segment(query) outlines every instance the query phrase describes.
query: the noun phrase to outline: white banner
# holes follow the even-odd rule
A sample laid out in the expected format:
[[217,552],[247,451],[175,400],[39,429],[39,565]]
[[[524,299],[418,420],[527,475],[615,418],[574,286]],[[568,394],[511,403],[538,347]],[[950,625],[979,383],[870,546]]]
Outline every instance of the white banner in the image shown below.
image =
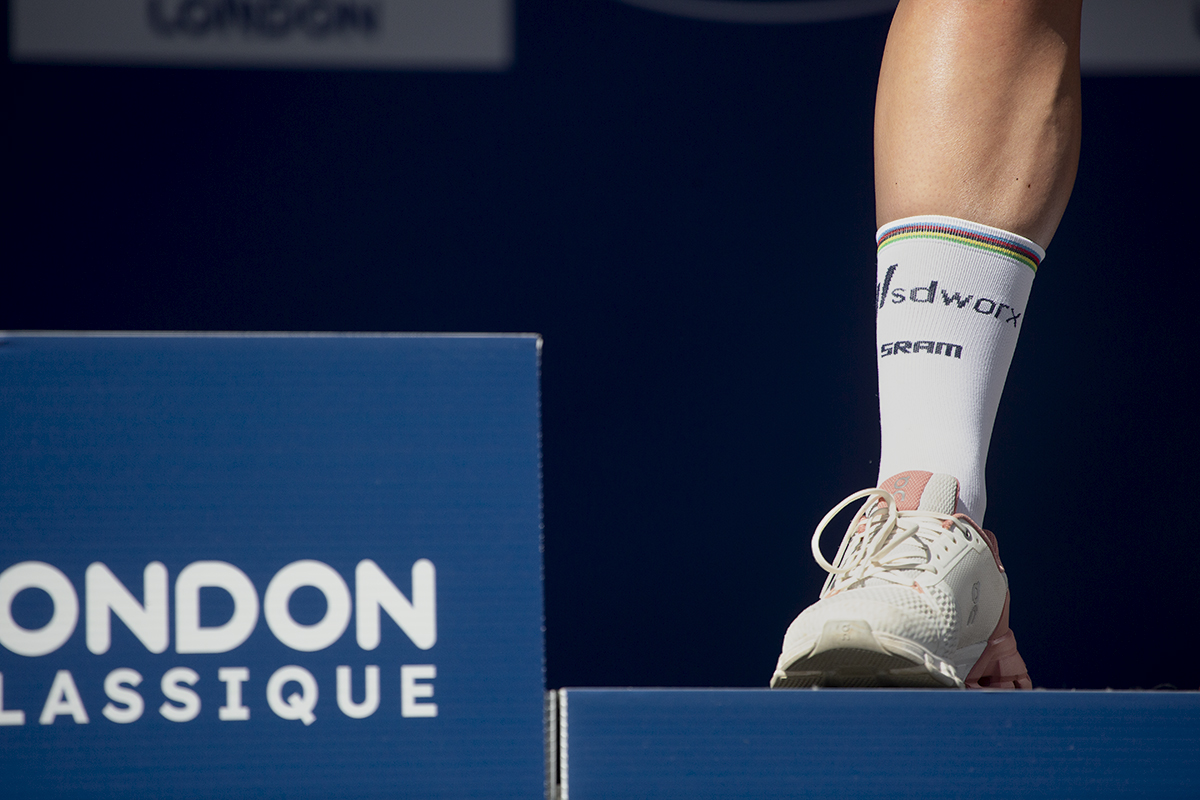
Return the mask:
[[14,61],[200,66],[240,66],[322,68],[502,70],[512,63],[513,0],[12,0],[10,55]]
[[1141,74],[1200,73],[1200,0],[1085,0],[1083,8],[1083,26],[1081,44],[1081,59],[1084,72],[1088,74]]
[[[1084,0],[1081,63],[1085,72],[1091,74],[1141,74],[1200,73],[1200,0]],[[705,21],[744,24],[793,24],[830,22],[892,12],[898,0],[616,0],[649,11]]]

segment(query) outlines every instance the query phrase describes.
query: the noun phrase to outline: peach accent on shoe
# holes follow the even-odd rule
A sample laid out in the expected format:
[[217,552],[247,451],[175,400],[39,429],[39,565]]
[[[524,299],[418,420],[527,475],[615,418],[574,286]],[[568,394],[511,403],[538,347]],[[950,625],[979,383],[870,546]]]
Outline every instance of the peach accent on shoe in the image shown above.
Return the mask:
[[925,471],[913,470],[900,473],[884,481],[880,487],[893,495],[896,501],[897,509],[903,511],[914,511],[918,509],[921,496],[933,473]]
[[969,672],[964,682],[967,688],[997,688],[1032,689],[1032,683],[1025,663],[1017,650],[1015,637],[1009,627],[1009,596],[1007,592],[1001,617],[995,629],[989,638],[983,654]]

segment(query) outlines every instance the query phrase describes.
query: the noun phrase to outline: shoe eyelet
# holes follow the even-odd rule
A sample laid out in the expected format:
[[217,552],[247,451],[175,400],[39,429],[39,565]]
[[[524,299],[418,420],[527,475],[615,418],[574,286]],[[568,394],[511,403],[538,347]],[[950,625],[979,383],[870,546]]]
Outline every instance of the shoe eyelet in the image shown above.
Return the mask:
[[964,538],[968,541],[972,541],[972,535],[970,531],[968,530],[964,530]]

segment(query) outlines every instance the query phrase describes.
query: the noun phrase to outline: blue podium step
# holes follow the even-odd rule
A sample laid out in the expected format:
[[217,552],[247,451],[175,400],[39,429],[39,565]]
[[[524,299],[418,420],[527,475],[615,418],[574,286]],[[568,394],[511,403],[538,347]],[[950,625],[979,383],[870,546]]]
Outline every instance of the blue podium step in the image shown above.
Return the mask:
[[599,798],[818,798],[1002,797],[1007,798],[1200,797],[1200,692],[1128,692],[864,690],[812,690],[566,689],[548,694],[548,783],[553,800],[595,800]]

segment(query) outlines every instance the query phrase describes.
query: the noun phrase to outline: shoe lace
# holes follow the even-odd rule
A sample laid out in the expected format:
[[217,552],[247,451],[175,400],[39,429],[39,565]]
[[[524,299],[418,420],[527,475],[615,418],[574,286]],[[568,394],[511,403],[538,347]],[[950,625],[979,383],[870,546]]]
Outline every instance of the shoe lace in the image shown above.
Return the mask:
[[[896,498],[884,488],[861,490],[849,496],[827,513],[816,529],[811,544],[815,560],[829,575],[821,596],[862,584],[869,579],[878,579],[901,585],[912,585],[915,572],[938,573],[939,567],[934,562],[934,549],[938,538],[948,533],[956,534],[961,524],[955,516],[924,510],[910,511],[898,510]],[[820,539],[826,527],[844,508],[861,499],[865,501],[850,523],[833,563],[826,560],[820,551]]]

